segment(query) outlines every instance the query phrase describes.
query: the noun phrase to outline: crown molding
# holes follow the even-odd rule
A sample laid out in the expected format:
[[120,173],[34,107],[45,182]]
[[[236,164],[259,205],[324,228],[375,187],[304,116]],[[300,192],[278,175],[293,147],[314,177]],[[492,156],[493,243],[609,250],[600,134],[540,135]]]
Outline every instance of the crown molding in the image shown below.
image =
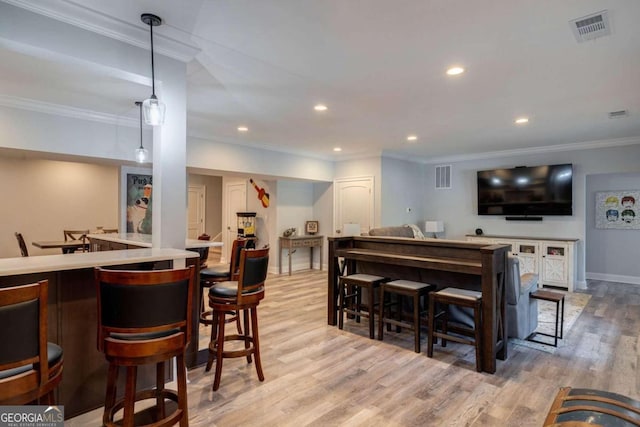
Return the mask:
[[430,164],[449,162],[458,162],[497,158],[546,153],[606,148],[626,146],[640,144],[640,136],[638,137],[618,138],[614,139],[590,141],[574,143],[545,146],[531,147],[519,149],[496,151],[470,154],[434,157],[428,159],[424,159],[421,163]]
[[[149,29],[142,23],[135,25],[129,22],[116,19],[112,17],[90,9],[78,3],[71,1],[46,2],[41,0],[1,0],[4,2],[47,17],[132,45],[150,50]],[[168,26],[159,31],[154,31],[154,52],[184,62],[189,62],[200,52],[200,48],[192,43],[184,34]]]
[[94,111],[31,99],[5,95],[0,95],[0,106],[19,109],[41,113],[103,123],[111,125],[132,127],[136,128],[140,126],[139,120],[122,116]]

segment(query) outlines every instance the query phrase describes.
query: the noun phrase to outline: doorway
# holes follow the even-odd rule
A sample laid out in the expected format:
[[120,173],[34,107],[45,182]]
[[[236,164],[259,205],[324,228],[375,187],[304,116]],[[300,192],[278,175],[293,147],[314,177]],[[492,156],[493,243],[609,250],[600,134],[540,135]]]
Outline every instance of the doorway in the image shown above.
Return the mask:
[[360,224],[360,233],[367,233],[373,227],[375,210],[374,201],[374,176],[368,177],[364,177],[341,179],[334,181],[334,221],[335,231],[338,236],[344,233],[342,229],[344,224]]
[[233,241],[236,239],[238,231],[237,228],[237,212],[244,212],[247,208],[247,184],[245,180],[239,181],[235,180],[224,183],[223,208],[223,246],[221,262],[227,263],[230,258],[230,252]]

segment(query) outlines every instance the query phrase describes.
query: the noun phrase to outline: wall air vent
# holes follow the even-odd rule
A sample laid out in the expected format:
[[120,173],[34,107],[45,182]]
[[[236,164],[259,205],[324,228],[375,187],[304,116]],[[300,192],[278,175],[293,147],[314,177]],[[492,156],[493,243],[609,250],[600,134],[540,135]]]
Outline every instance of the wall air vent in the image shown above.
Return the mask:
[[619,110],[617,111],[613,111],[608,113],[608,116],[610,119],[627,117],[629,115],[628,114],[627,110]]
[[608,11],[605,10],[600,12],[573,20],[569,21],[572,31],[576,39],[579,43],[589,40],[591,40],[608,35],[610,35],[610,26],[608,16]]
[[435,167],[435,189],[451,189],[452,187],[451,179],[452,165],[439,165]]

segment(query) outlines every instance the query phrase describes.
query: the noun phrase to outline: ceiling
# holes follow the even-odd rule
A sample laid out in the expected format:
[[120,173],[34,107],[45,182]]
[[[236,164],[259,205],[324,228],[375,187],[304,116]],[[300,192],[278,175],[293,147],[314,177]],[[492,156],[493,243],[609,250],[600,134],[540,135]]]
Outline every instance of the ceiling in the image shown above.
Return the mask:
[[[425,161],[507,151],[524,152],[549,150],[551,146],[640,143],[640,31],[636,30],[640,12],[640,0],[481,0],[408,0],[326,1],[274,0],[136,0],[50,0],[45,7],[37,0],[2,0],[72,22],[86,21],[88,16],[100,17],[103,32],[137,31],[139,37],[148,37],[148,30],[138,17],[144,12],[160,15],[164,25],[154,28],[154,38],[195,48],[187,63],[188,111],[188,135],[220,142],[256,146],[336,160],[382,154]],[[80,67],[48,57],[14,52],[3,46],[0,50],[0,94],[132,118],[137,115],[132,96],[147,97],[148,87],[87,67]],[[568,21],[607,9],[612,30],[610,35],[578,44],[573,35]],[[467,71],[460,76],[447,76],[445,72],[452,65],[460,65]],[[608,111],[628,110],[626,118],[609,119]],[[323,102],[329,109],[319,114],[312,107]],[[515,125],[515,118],[528,116],[529,124]],[[237,132],[239,125],[248,126],[248,133]],[[410,134],[418,136],[415,142],[406,141]],[[91,85],[99,77],[103,85]]]

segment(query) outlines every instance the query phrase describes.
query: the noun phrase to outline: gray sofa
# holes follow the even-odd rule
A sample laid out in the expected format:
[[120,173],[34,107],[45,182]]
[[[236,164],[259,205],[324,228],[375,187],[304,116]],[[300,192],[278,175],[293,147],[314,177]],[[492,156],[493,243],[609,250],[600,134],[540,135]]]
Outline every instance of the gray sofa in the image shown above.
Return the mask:
[[508,258],[507,287],[506,291],[507,305],[506,309],[507,319],[508,337],[513,337],[521,339],[525,339],[534,332],[538,324],[538,307],[537,300],[529,297],[529,294],[537,289],[538,283],[538,275],[529,273],[520,276],[519,262],[518,258],[510,255]]
[[401,226],[390,226],[386,227],[374,228],[369,230],[369,236],[400,237],[415,238],[413,228],[407,225]]
[[[507,336],[521,339],[525,339],[534,332],[538,324],[538,307],[537,300],[529,297],[529,294],[537,289],[538,283],[538,275],[529,273],[520,276],[519,261],[517,257],[509,255],[508,260],[506,280],[506,298]],[[449,308],[450,319],[454,321],[470,327],[474,326],[472,310],[451,305]]]

